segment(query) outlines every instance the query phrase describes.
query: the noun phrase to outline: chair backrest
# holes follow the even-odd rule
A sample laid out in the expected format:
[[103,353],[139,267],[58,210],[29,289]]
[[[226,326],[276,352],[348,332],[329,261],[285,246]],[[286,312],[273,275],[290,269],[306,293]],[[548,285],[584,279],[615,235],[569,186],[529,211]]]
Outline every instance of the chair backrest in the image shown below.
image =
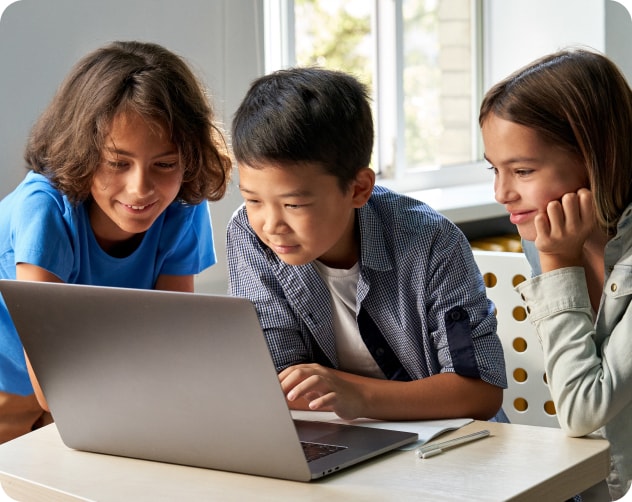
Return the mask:
[[504,391],[503,408],[510,421],[514,423],[554,427],[559,427],[549,389],[546,382],[542,349],[535,331],[528,319],[524,305],[514,286],[531,276],[530,267],[523,253],[473,250],[474,256],[485,282],[488,296],[495,304],[498,324],[498,333],[504,349],[507,370],[508,388]]

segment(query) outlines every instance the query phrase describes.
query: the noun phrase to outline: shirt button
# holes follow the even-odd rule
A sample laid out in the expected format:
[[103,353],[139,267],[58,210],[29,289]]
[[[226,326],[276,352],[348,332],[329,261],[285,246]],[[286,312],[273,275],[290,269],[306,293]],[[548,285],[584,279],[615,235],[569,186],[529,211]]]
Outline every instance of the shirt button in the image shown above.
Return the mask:
[[610,288],[612,292],[616,292],[618,288],[616,283],[612,283]]
[[382,348],[377,348],[375,352],[378,357],[383,355],[384,353],[384,349]]
[[461,315],[459,311],[453,311],[450,315],[452,320],[457,321],[461,319]]

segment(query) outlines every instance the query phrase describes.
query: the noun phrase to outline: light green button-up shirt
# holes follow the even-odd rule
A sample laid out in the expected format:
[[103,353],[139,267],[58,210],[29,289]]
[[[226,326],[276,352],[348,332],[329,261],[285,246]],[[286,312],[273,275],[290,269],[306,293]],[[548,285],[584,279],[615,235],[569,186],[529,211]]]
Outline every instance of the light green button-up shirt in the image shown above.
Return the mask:
[[[543,349],[547,377],[561,427],[569,436],[581,436],[595,432],[609,440],[611,447],[611,472],[607,480],[613,500],[622,497],[630,488],[632,480],[632,205],[626,209],[619,223],[616,236],[610,240],[605,249],[605,282],[598,313],[592,311],[583,267],[572,267],[560,269],[536,276],[516,287],[526,304],[530,320],[535,327]],[[535,273],[539,273],[538,255],[533,243],[524,241],[525,252]]]

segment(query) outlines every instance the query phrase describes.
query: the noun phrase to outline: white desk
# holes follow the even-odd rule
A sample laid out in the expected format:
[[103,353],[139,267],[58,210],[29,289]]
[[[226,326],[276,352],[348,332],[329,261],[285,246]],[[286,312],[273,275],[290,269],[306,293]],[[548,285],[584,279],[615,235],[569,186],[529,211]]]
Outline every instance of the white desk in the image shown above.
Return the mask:
[[491,437],[463,445],[428,459],[419,459],[414,451],[396,451],[312,483],[294,482],[75,451],[63,446],[54,424],[0,446],[0,481],[7,494],[19,500],[38,501],[95,500],[104,501],[242,501],[247,500],[302,501],[379,501],[432,500],[491,501],[512,500],[546,502],[566,499],[597,483],[607,475],[609,462],[608,444],[605,440],[565,437],[561,429],[480,422],[474,422],[457,431],[441,436],[437,441],[487,428],[493,433]]

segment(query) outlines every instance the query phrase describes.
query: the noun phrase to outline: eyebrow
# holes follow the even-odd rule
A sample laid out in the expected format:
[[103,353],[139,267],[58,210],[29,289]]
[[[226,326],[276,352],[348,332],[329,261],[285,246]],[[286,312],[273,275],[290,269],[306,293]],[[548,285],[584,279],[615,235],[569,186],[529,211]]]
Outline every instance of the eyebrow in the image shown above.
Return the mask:
[[[134,157],[133,153],[128,151],[116,148],[105,147],[105,150],[110,153],[130,157]],[[178,149],[171,149],[166,151],[152,157],[153,158],[159,158],[168,156],[173,155],[178,155]]]
[[[510,158],[502,162],[502,164],[528,163],[532,163],[537,162],[540,160],[538,158],[530,157],[513,157],[515,158]],[[484,159],[488,162],[493,165],[494,163],[488,158],[486,154],[483,154]]]
[[[306,190],[296,190],[298,191],[289,192],[277,195],[279,197],[283,198],[300,197],[308,197],[313,195],[312,191]],[[239,190],[248,194],[256,194],[255,190],[250,190],[244,187],[240,183]]]

